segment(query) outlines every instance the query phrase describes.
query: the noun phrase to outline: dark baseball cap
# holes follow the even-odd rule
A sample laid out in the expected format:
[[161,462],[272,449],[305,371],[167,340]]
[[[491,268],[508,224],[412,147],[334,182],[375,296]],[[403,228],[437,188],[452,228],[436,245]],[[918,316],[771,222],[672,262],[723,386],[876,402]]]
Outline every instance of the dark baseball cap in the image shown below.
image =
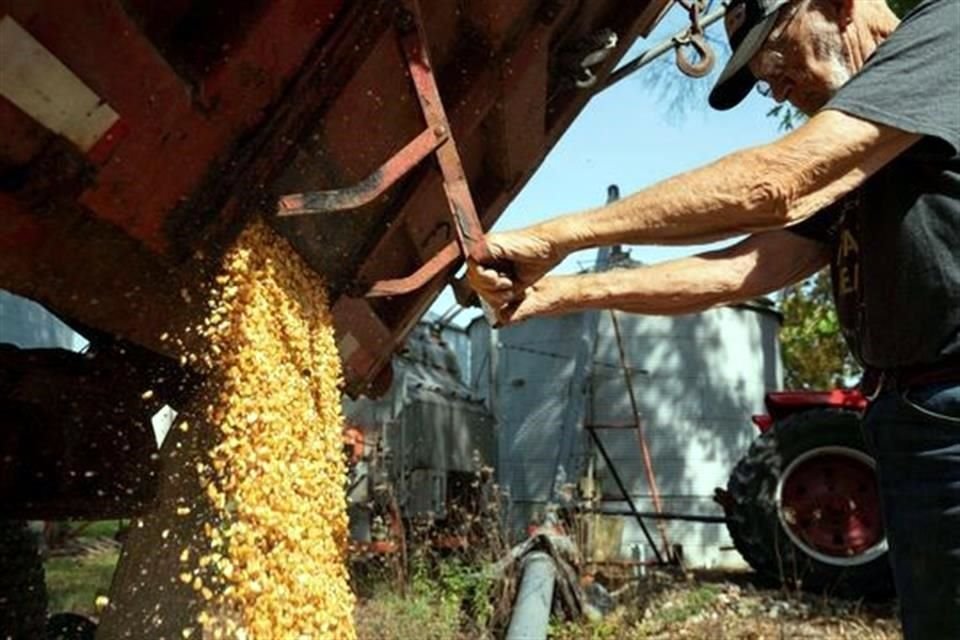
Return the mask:
[[762,46],[773,28],[783,6],[792,0],[733,0],[728,7],[724,18],[732,52],[731,56],[709,96],[709,104],[714,108],[720,110],[730,109],[740,103],[755,85],[757,81],[747,64]]

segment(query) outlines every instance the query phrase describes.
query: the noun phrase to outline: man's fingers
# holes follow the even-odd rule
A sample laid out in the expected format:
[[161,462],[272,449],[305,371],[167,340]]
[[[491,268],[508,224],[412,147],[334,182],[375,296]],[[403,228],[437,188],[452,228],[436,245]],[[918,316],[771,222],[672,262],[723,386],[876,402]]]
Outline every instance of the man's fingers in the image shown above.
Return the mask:
[[500,327],[516,324],[525,321],[530,315],[528,305],[525,304],[525,298],[519,297],[515,300],[496,308],[496,316]]
[[498,309],[509,303],[512,298],[512,283],[494,270],[469,261],[467,275],[470,285],[485,302],[494,309]]
[[498,309],[515,302],[516,294],[512,291],[506,291],[504,292],[484,292],[480,294],[487,302],[491,307]]
[[514,282],[507,276],[493,269],[484,266],[476,265],[476,272],[481,279],[485,288],[492,291],[504,291],[514,288]]
[[499,307],[512,301],[515,297],[516,282],[494,269],[473,263],[468,265],[468,277],[471,287],[494,307]]

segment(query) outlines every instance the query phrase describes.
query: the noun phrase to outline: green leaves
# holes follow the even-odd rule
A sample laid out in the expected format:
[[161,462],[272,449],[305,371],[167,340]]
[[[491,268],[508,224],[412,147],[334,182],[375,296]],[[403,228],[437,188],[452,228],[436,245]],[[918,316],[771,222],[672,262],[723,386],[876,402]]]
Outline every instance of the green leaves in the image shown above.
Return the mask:
[[859,367],[849,352],[840,331],[839,321],[832,300],[832,291],[828,270],[823,270],[809,279],[786,290],[783,299],[784,326],[781,331],[781,343],[782,357],[785,369],[785,384],[787,388],[808,389],[828,389],[837,386],[849,386],[859,375]]

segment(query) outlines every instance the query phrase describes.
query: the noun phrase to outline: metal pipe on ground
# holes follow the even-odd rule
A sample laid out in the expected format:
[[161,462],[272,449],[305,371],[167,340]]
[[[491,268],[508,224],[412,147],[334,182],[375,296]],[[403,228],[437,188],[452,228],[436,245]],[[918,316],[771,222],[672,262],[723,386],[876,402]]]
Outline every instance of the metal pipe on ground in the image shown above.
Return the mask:
[[521,580],[505,640],[546,640],[557,573],[557,569],[554,559],[546,551],[532,551],[524,557],[521,567]]

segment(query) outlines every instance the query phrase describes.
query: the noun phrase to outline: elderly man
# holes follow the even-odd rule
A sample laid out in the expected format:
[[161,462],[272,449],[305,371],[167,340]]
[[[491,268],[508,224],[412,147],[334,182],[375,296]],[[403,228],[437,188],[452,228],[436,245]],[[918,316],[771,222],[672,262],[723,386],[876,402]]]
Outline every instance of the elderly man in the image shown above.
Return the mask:
[[[735,106],[755,87],[779,102],[786,101],[811,117],[804,125],[774,143],[731,154],[706,167],[672,178],[605,207],[552,219],[522,230],[489,235],[493,264],[470,265],[469,280],[504,323],[585,309],[614,308],[645,314],[681,314],[764,295],[801,280],[830,263],[838,312],[850,348],[876,381],[863,429],[878,462],[885,520],[907,638],[960,638],[960,52],[960,1],[924,0],[900,23],[883,0],[733,0],[725,20],[733,54],[709,100],[719,110]],[[544,275],[571,251],[616,243],[696,244],[745,234],[749,237],[728,248],[633,270],[555,277]]]

